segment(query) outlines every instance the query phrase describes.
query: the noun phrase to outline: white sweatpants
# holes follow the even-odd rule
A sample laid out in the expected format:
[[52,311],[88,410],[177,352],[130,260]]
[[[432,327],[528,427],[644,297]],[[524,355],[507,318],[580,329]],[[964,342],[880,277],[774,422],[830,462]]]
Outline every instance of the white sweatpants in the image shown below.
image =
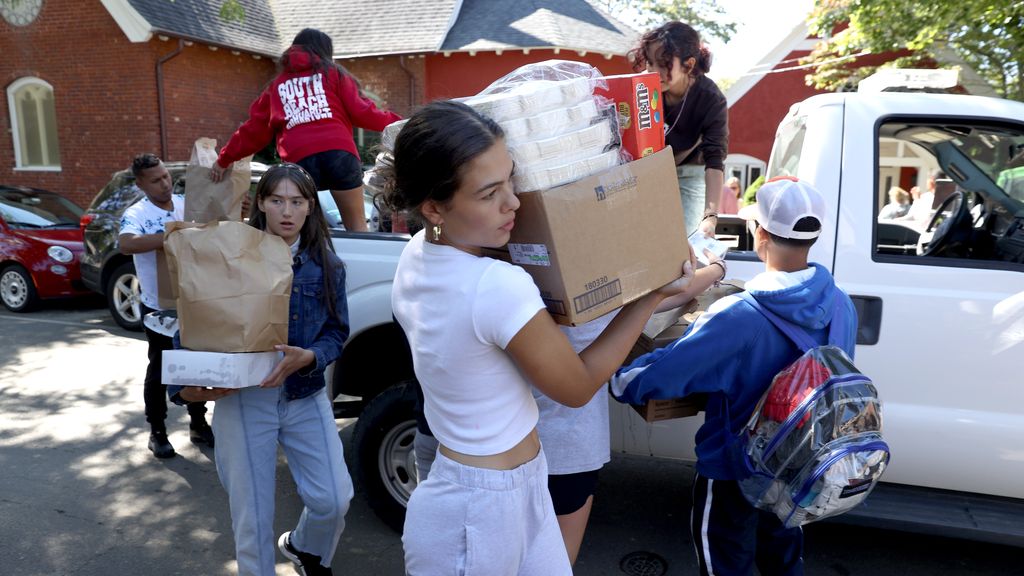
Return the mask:
[[547,465],[542,449],[537,457],[513,470],[502,471],[465,466],[438,452],[428,477],[412,494],[408,507],[403,537],[407,575],[413,576],[571,576],[572,571],[547,487]]

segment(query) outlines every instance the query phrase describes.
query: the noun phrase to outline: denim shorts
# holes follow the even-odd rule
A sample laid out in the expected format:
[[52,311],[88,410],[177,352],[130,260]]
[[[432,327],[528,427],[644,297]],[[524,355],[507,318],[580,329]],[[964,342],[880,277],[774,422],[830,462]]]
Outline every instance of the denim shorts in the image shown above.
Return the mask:
[[310,174],[318,190],[348,190],[361,187],[363,174],[362,165],[358,157],[346,151],[340,150],[329,150],[308,156],[296,162]]
[[701,165],[684,164],[676,167],[677,176],[684,216],[686,231],[688,235],[697,229],[703,218],[705,207],[706,182],[705,177],[705,167]]

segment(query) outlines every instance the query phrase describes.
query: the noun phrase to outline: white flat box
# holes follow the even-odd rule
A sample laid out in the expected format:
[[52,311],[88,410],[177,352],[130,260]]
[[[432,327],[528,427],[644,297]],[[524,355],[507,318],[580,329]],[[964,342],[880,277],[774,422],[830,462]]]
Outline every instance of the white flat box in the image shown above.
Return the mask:
[[241,388],[259,385],[264,380],[283,357],[282,352],[225,353],[184,350],[169,350],[162,353],[161,380],[164,385],[180,385],[225,388]]

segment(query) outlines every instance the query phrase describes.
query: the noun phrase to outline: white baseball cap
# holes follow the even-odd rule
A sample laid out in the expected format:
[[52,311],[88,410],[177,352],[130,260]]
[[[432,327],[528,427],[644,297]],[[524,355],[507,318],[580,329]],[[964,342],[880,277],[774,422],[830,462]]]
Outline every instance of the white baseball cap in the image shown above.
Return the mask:
[[[768,180],[757,190],[755,203],[741,209],[738,215],[745,220],[756,220],[760,226],[772,234],[783,238],[794,239],[814,239],[820,235],[826,212],[824,197],[812,186],[792,176],[782,176]],[[817,226],[797,225],[803,218],[814,218],[817,222]]]

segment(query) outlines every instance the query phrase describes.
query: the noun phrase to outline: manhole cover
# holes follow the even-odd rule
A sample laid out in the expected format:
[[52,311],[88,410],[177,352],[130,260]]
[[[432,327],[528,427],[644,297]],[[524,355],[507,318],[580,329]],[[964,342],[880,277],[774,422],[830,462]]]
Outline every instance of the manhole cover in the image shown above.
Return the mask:
[[625,555],[620,562],[620,568],[622,572],[631,576],[662,576],[667,573],[667,563],[665,559],[654,553],[642,551],[638,551]]

